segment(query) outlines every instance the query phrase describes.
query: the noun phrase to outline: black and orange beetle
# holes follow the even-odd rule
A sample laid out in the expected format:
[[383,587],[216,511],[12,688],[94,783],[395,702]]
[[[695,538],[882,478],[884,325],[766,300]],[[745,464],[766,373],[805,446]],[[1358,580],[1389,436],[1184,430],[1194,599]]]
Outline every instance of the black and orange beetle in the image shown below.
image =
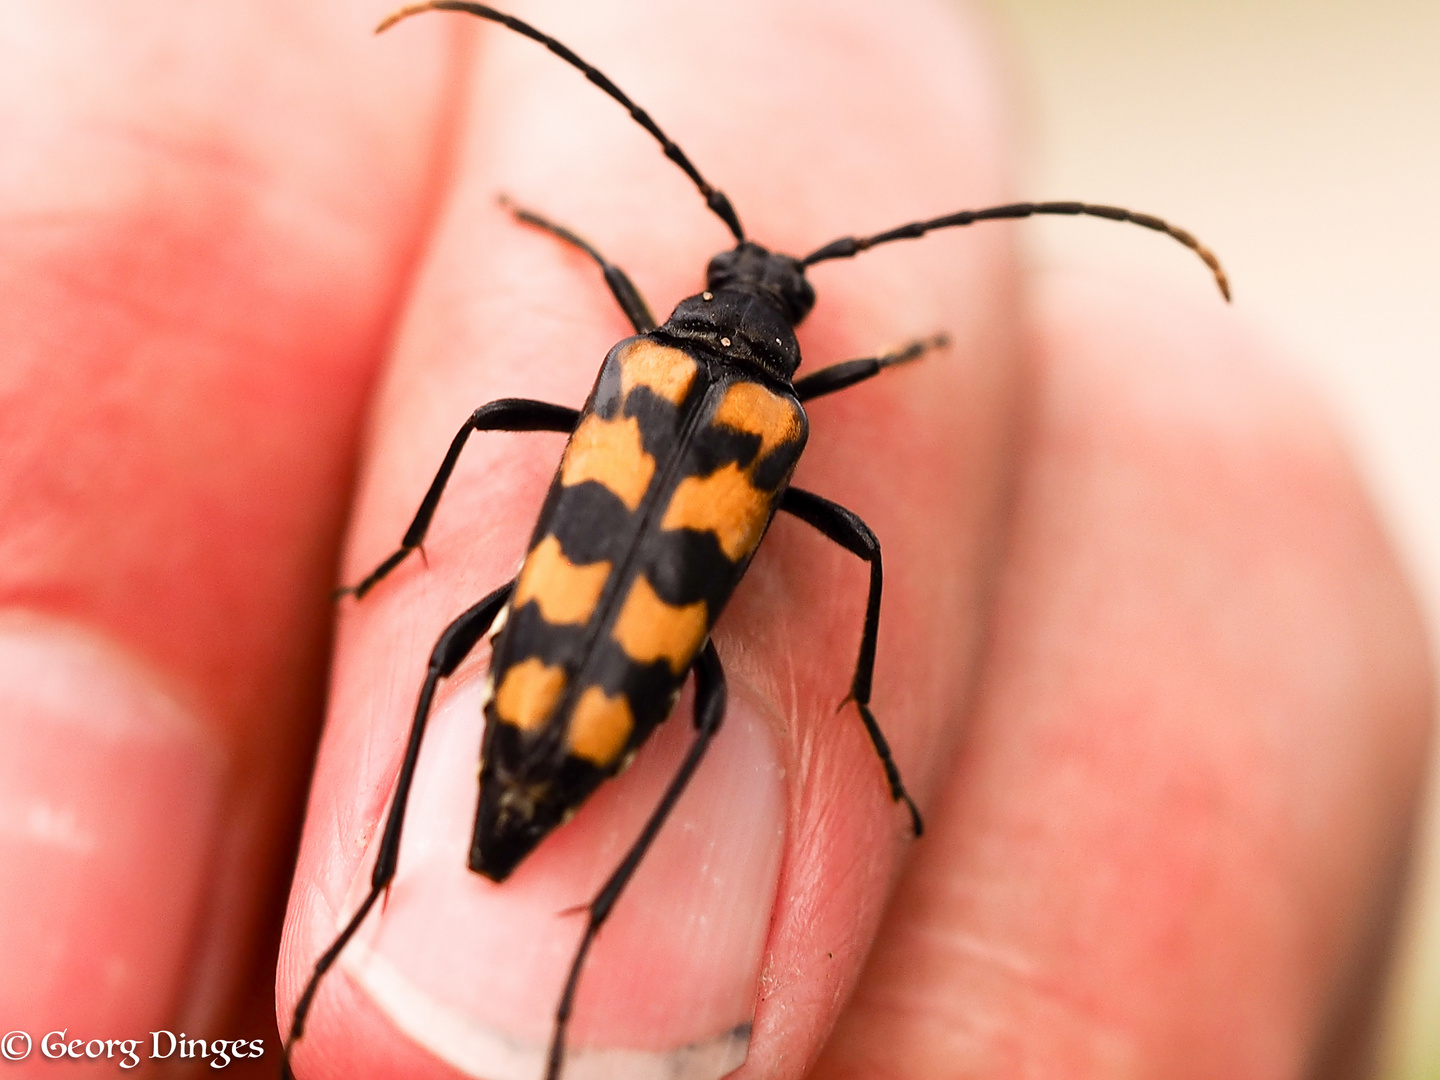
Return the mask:
[[402,8],[378,28],[430,9],[464,12],[505,26],[544,45],[627,109],[691,179],[737,243],[709,261],[704,291],[681,302],[659,326],[629,277],[573,232],[524,209],[515,218],[576,247],[593,259],[636,333],[612,348],[582,409],[524,399],[501,399],[478,408],[457,433],[399,548],[348,593],[360,599],[422,543],[443,490],[472,431],[548,431],[570,436],[518,574],[452,621],[432,650],[367,897],[316,965],[295,1009],[286,1052],[300,1036],[320,981],[394,878],[406,804],[434,691],[487,634],[492,640],[476,818],[468,867],[499,883],[605,780],[616,775],[671,711],[691,670],[696,673],[695,740],[626,856],[587,907],[588,921],[557,1006],[544,1078],[558,1080],[564,1063],[566,1028],[581,970],[592,942],[705,753],[725,714],[725,677],[710,632],[777,511],[793,514],[869,564],[870,580],[861,644],[849,691],[885,772],[892,798],[905,803],[916,836],[923,826],[869,705],[878,631],[882,579],[880,542],[850,510],[788,484],[809,433],[803,402],[856,384],[945,343],[939,334],[884,356],[842,362],[795,380],[801,358],[794,330],[815,304],[807,267],[943,228],[1036,215],[1087,215],[1129,222],[1167,234],[1201,256],[1228,300],[1228,284],[1216,258],[1188,233],[1147,214],[1072,202],[1021,203],[950,214],[863,238],[842,237],[801,258],[775,253],[747,239],[734,208],[651,118],[604,75],[557,40],[500,11],[463,0],[432,0]]

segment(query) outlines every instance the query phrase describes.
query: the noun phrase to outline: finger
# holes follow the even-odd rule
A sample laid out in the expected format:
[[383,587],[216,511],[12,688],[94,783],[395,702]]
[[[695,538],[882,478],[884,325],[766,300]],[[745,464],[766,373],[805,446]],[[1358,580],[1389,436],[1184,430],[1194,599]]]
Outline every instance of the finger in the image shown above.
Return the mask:
[[[749,1050],[753,1075],[797,1076],[815,1052],[858,970],[909,831],[852,705],[836,713],[856,666],[867,568],[794,518],[779,519],[715,634],[732,693],[723,731],[589,956],[572,1024],[572,1076],[690,1067],[692,1076],[721,1075]],[[704,262],[732,241],[645,133],[570,70],[519,37],[481,28],[481,61],[453,189],[382,394],[351,536],[347,581],[356,581],[392,550],[455,431],[478,403],[514,395],[579,406],[607,349],[628,331],[589,259],[514,221],[495,201],[500,193],[577,231],[631,273],[658,313],[700,288]],[[1003,118],[981,44],[944,9],[916,6],[885,15],[866,5],[733,3],[722,17],[635,2],[600,14],[576,5],[532,14],[645,105],[713,182],[727,190],[751,234],[777,249],[803,253],[837,237],[1004,198]],[[811,367],[881,351],[946,330],[951,350],[812,408],[813,436],[795,483],[854,508],[878,533],[885,550],[884,616],[874,705],[908,783],[924,803],[949,748],[948,719],[966,694],[1003,486],[1013,397],[1015,294],[1007,231],[994,228],[886,250],[811,275],[821,300],[800,334]],[[322,987],[295,1062],[306,1077],[373,1071],[435,1072],[438,1058],[476,1076],[538,1076],[562,980],[584,924],[558,913],[587,901],[632,841],[690,739],[688,696],[627,774],[605,787],[498,887],[467,872],[485,646],[440,694],[420,758],[396,882]],[[330,709],[281,963],[281,1010],[292,1007],[316,960],[363,899],[428,651],[448,621],[512,574],[564,442],[558,435],[473,435],[426,541],[427,564],[413,558],[342,615]]]
[[864,977],[815,1076],[876,1078],[1082,1074],[1196,1076],[1294,1075],[1363,1062],[1366,1010],[1373,1007],[1425,758],[1431,681],[1415,600],[1327,416],[1230,313],[1199,298],[1181,303],[1137,289],[1070,280],[1048,283],[1038,307],[1038,392],[980,704],[925,844],[917,848]]
[[0,758],[0,1014],[36,1037],[53,1028],[90,1040],[172,1028],[211,1040],[239,1034],[233,1023],[269,983],[265,968],[319,701],[328,616],[326,602],[360,407],[426,210],[447,45],[424,31],[382,58],[336,27],[346,4],[8,5],[0,101],[8,151],[0,177],[0,354],[0,724],[5,752]]

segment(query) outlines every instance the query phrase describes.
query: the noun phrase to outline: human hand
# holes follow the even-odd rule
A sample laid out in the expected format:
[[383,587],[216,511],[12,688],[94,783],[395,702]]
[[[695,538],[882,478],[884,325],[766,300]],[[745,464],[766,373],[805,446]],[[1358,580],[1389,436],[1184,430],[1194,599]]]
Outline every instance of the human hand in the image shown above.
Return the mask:
[[[796,482],[856,509],[880,535],[888,568],[874,706],[930,828],[913,844],[852,709],[835,712],[854,664],[866,575],[858,561],[782,518],[715,635],[732,684],[727,727],[598,945],[583,979],[573,1041],[669,1050],[756,1016],[746,1075],[826,1077],[1044,1072],[1284,1074],[1323,1057],[1367,1001],[1419,776],[1429,685],[1413,604],[1326,421],[1198,280],[1183,301],[1098,281],[1024,277],[1008,226],[986,226],[814,270],[820,304],[800,335],[810,369],[944,329],[952,349],[812,407],[812,440]],[[402,328],[371,422],[343,578],[353,580],[393,547],[458,422],[479,402],[511,393],[578,405],[606,348],[626,330],[591,267],[494,205],[501,191],[578,229],[629,270],[662,314],[726,240],[686,183],[612,104],[534,46],[493,33],[452,130],[440,108],[449,26],[414,24],[315,58],[314,36],[356,16],[336,6],[204,40],[275,96],[184,96],[211,125],[199,155],[185,126],[148,131],[151,143],[186,150],[168,187],[169,154],[141,155],[141,189],[104,184],[126,215],[84,213],[61,249],[42,233],[10,288],[25,377],[3,399],[18,478],[3,540],[22,658],[5,711],[40,733],[27,649],[85,627],[144,668],[213,766],[129,763],[169,828],[213,821],[185,877],[171,873],[176,839],[138,828],[73,867],[30,836],[27,873],[70,869],[60,936],[79,958],[112,955],[121,928],[167,944],[176,960],[141,969],[157,990],[145,1025],[197,1013],[190,986],[234,1008],[244,977],[208,957],[244,954],[287,823],[282,792],[303,759],[327,610],[323,601],[362,399],[391,321]],[[1009,196],[1007,122],[983,42],[940,11],[734,6],[697,31],[690,13],[556,10],[541,21],[642,101],[736,203],[753,236],[784,251]],[[422,1014],[468,1017],[542,1042],[579,921],[556,913],[585,900],[630,838],[686,739],[688,704],[622,776],[498,888],[463,870],[478,734],[477,681],[460,678],[438,707],[394,892],[365,944],[424,995]],[[430,553],[342,612],[330,712],[282,970],[282,1018],[361,880],[430,645],[449,617],[510,573],[560,449],[557,436],[475,437],[427,544]],[[354,969],[328,979],[295,1062],[302,1076],[439,1069],[370,998],[398,985],[358,947]],[[454,168],[414,291],[397,311],[445,142]],[[160,881],[119,928],[96,918],[131,880]],[[66,679],[113,695],[85,712],[124,705],[107,668]],[[140,803],[92,783],[95,821]],[[128,322],[95,317],[95,293],[139,306]],[[150,28],[215,34],[212,12]],[[104,102],[127,119],[155,106],[139,95]],[[225,88],[218,60],[179,75]],[[44,780],[52,739],[16,781]],[[16,889],[22,919],[39,917],[35,888]],[[245,210],[218,230],[209,201]],[[442,1054],[459,1043],[434,1026],[423,1035]],[[172,793],[155,777],[179,773],[192,790]],[[110,175],[87,160],[75,181]]]
[[31,1061],[53,1071],[38,1045],[49,1031],[102,1042],[108,1068],[127,1056],[113,1041],[135,1040],[143,1057],[157,1028],[207,1041],[262,1038],[270,1051],[255,1071],[278,1071],[273,995],[276,941],[324,692],[335,562],[365,404],[437,189],[442,95],[453,54],[440,26],[377,48],[354,4],[8,4],[3,18],[0,312],[0,710],[5,752],[0,759],[0,1023],[32,1036]]

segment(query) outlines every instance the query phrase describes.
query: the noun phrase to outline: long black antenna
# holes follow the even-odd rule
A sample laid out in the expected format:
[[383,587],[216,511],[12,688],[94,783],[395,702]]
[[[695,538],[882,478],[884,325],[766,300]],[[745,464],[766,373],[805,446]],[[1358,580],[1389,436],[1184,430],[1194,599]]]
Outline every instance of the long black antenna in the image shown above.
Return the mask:
[[1114,207],[1073,202],[1026,202],[957,213],[924,221],[915,222],[865,238],[845,237],[825,245],[801,260],[806,267],[831,259],[848,258],[877,245],[897,240],[918,238],[933,230],[969,225],[981,221],[1024,218],[1034,215],[1084,215],[1131,223],[1166,234],[1196,253],[1211,270],[1224,299],[1231,300],[1228,280],[1216,256],[1190,233],[1153,216]]
[[500,24],[543,45],[567,63],[584,73],[587,79],[626,108],[632,118],[652,135],[661,145],[665,155],[689,176],[705,199],[707,206],[723,220],[738,243],[745,241],[745,234],[734,208],[725,194],[709,184],[676,143],[671,140],[644,110],[637,105],[606,76],[562,43],[521,20],[482,4],[458,0],[430,0],[403,7],[382,21],[375,29],[378,34],[405,18],[429,10],[444,10],[462,12]]

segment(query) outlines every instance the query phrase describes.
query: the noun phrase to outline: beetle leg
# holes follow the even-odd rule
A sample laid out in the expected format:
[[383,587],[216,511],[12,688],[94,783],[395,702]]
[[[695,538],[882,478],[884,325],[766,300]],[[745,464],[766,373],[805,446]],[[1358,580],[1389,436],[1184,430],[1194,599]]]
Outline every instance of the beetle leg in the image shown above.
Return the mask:
[[796,395],[802,402],[849,387],[872,377],[884,369],[917,360],[927,351],[949,344],[948,336],[942,333],[927,339],[916,340],[902,349],[878,357],[852,360],[829,366],[798,380],[793,384]]
[[637,333],[646,333],[656,328],[657,324],[640,292],[623,270],[608,261],[588,242],[570,230],[526,209],[515,207],[502,196],[501,203],[510,208],[517,220],[540,229],[580,250],[591,258],[601,269],[608,288]]
[[433,649],[409,734],[405,755],[397,776],[394,793],[386,820],[368,895],[332,944],[318,960],[294,1010],[290,1032],[284,1046],[284,1074],[289,1077],[289,1054],[295,1042],[302,1036],[307,1015],[312,1005],[321,979],[338,958],[377,900],[387,890],[395,875],[404,816],[435,688],[439,681],[451,675],[491,627],[513,591],[513,581],[495,590],[454,620],[442,634]]
[[923,823],[917,807],[905,788],[893,759],[889,745],[869,706],[877,644],[882,584],[881,550],[878,540],[868,526],[853,512],[814,493],[791,487],[784,494],[779,508],[811,525],[828,538],[869,563],[870,579],[863,633],[855,672],[847,701],[854,701],[885,771],[893,799],[905,803],[911,815],[914,835],[918,837],[923,833]]
[[595,937],[688,783],[721,725],[725,711],[727,692],[723,668],[713,642],[708,640],[695,664],[696,684],[694,711],[696,738],[637,839],[616,869],[584,910],[588,911],[587,924],[569,971],[556,1014],[554,1029],[548,1055],[545,1080],[559,1080],[565,1052],[565,1037],[583,964]]
[[357,585],[336,590],[336,598],[352,593],[358,600],[423,543],[440,498],[471,432],[486,431],[571,433],[578,421],[579,411],[568,407],[528,399],[508,398],[491,402],[475,410],[456,435],[399,547]]

